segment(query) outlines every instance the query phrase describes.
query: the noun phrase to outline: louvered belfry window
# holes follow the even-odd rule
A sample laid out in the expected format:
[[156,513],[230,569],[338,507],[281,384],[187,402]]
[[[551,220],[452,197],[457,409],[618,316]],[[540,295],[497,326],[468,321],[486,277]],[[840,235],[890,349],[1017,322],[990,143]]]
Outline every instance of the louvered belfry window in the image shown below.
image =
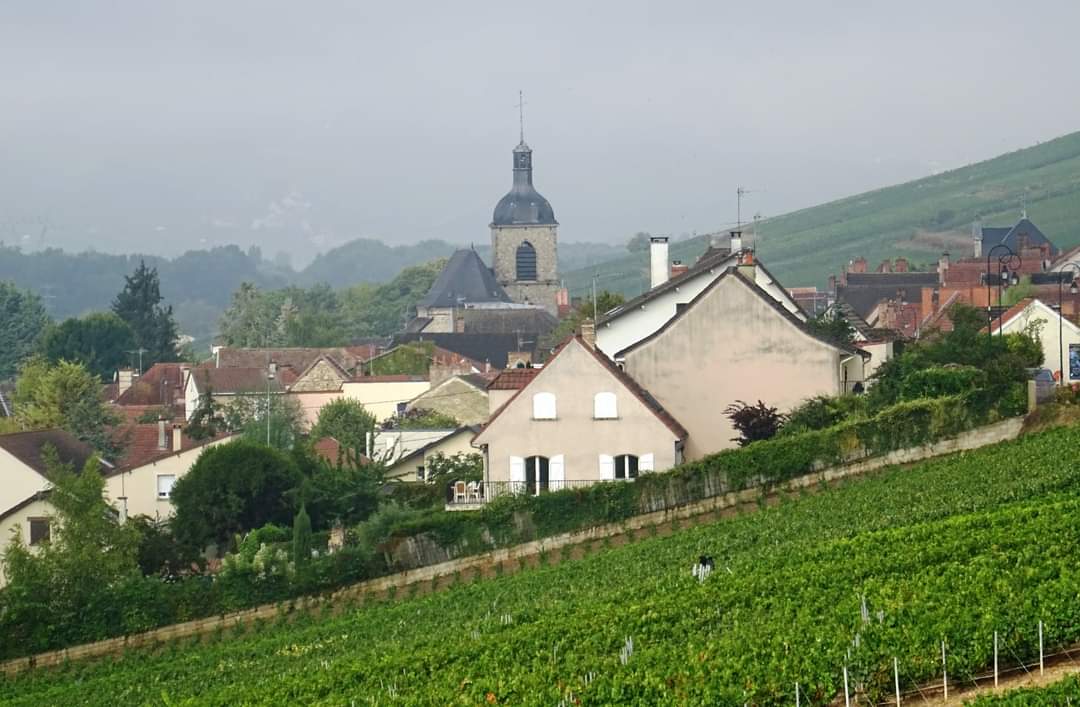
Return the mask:
[[537,281],[537,257],[535,248],[528,241],[524,241],[516,250],[516,279],[519,281]]

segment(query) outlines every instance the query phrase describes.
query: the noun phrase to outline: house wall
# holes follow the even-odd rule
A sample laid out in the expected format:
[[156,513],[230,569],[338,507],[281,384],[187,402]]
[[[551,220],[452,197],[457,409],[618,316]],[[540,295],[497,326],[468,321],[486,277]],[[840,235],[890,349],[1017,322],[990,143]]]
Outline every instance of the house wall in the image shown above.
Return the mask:
[[[5,511],[23,501],[35,493],[49,487],[46,479],[5,450],[0,448],[0,478],[3,482],[0,486],[0,513]],[[4,537],[0,535],[0,543],[5,543]]]
[[[487,445],[485,478],[490,481],[510,481],[510,457],[553,456],[564,455],[564,476],[567,481],[600,481],[599,456],[628,454],[640,456],[654,454],[654,471],[666,470],[676,464],[675,435],[662,421],[606,369],[576,340],[572,340],[476,439],[474,445]],[[594,395],[600,392],[615,392],[618,419],[593,420]],[[533,395],[541,392],[553,393],[556,399],[557,417],[553,420],[533,420]]]
[[380,422],[396,414],[398,403],[406,403],[430,389],[430,381],[365,381],[361,380],[345,382],[342,386],[343,397],[359,401]]
[[[723,264],[710,269],[649,301],[642,307],[623,313],[620,317],[597,328],[597,347],[611,358],[620,351],[653,334],[676,314],[677,305],[690,302],[726,270]],[[789,294],[760,268],[755,268],[755,283],[802,320],[805,316],[791,300]],[[734,264],[733,258],[724,263]]]
[[470,444],[474,435],[472,430],[466,429],[447,436],[425,451],[422,457],[418,457],[400,462],[388,470],[388,478],[411,482],[420,481],[418,474],[419,468],[427,469],[429,459],[440,453],[448,457],[461,453],[468,454],[480,452]]
[[314,392],[291,392],[286,395],[295,399],[303,412],[303,420],[305,429],[309,429],[316,423],[320,409],[331,402],[344,396],[341,390],[334,391]]
[[856,345],[871,354],[871,358],[864,363],[864,375],[868,380],[881,365],[893,357],[894,345],[892,341],[881,342],[870,343],[864,342],[857,342]]
[[[1057,375],[1061,368],[1061,355],[1064,359],[1064,379],[1065,383],[1080,382],[1080,376],[1074,378],[1070,376],[1069,353],[1069,345],[1080,345],[1080,329],[1067,320],[1060,322],[1062,335],[1059,339],[1059,318],[1057,312],[1040,302],[1032,302],[1022,312],[1007,322],[1002,328],[1005,334],[1022,333],[1029,324],[1042,321],[1039,335],[1044,355],[1043,366]],[[998,327],[994,326],[994,336],[998,334]]]
[[513,397],[518,390],[488,389],[488,418]]
[[305,375],[289,387],[291,392],[338,392],[344,379],[334,366],[322,359],[316,363]]
[[159,499],[157,495],[157,476],[162,475],[174,475],[178,480],[185,476],[205,449],[227,442],[232,438],[213,441],[200,447],[184,451],[128,471],[105,477],[105,494],[109,503],[123,514],[124,501],[119,500],[126,496],[126,512],[128,517],[144,515],[154,519],[164,519],[172,516],[174,512],[173,504],[167,499]]
[[486,391],[481,390],[458,378],[450,378],[416,398],[409,404],[408,409],[432,410],[452,417],[464,425],[480,424],[488,419],[488,395]]
[[[30,536],[29,519],[34,518],[53,516],[54,512],[52,505],[46,500],[37,500],[15,513],[0,520],[0,588],[6,583],[3,560],[5,550],[15,534],[19,536],[24,545],[29,545]],[[30,494],[11,504],[9,508],[26,499]]]
[[841,356],[849,355],[805,333],[751,290],[738,274],[726,277],[662,333],[625,354],[625,371],[655,397],[689,432],[685,457],[692,460],[735,445],[736,432],[722,412],[725,407],[739,399],[752,404],[761,400],[786,412],[811,396],[841,394]]

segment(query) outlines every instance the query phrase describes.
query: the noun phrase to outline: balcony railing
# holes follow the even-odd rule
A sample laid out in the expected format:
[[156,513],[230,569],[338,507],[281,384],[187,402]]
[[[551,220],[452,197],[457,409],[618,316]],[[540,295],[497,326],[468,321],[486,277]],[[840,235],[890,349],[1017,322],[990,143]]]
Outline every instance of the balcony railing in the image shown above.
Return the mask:
[[519,481],[457,482],[449,484],[447,490],[446,503],[448,507],[467,507],[485,504],[498,497],[512,495],[540,495],[545,493],[575,488],[583,488],[599,482],[596,480],[562,480],[556,481],[523,482]]

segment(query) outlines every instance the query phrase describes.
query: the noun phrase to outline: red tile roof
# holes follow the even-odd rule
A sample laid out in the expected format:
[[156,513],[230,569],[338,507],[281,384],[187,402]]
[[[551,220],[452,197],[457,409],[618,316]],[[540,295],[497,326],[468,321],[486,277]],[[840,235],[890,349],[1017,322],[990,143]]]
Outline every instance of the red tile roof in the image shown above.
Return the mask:
[[[199,392],[204,393],[209,388],[216,394],[266,393],[268,384],[266,367],[254,368],[222,368],[200,367],[192,370],[191,375]],[[296,373],[288,369],[279,369],[273,380],[269,381],[269,387],[272,392],[279,393],[284,392],[284,388],[296,380]]]
[[115,399],[116,405],[136,405],[157,406],[171,404],[178,398],[183,398],[184,370],[191,368],[191,364],[179,363],[157,363],[136,379],[131,386]]
[[[173,450],[173,424],[166,421],[165,430],[164,449],[159,444],[159,424],[153,423],[133,424],[117,429],[116,436],[125,443],[124,452],[118,461],[116,473],[120,471],[128,471],[171,456],[177,452]],[[230,434],[223,433],[211,439],[195,441],[183,433],[180,451],[186,451],[204,446],[211,442],[226,438]]]
[[541,369],[537,368],[515,368],[501,370],[488,386],[488,390],[519,390],[528,385]]
[[51,445],[56,451],[61,462],[71,466],[74,472],[79,473],[87,461],[94,453],[92,448],[69,433],[59,428],[48,429],[0,435],[0,447],[31,469],[44,476],[47,471],[42,449],[47,445]]
[[382,352],[384,347],[373,343],[351,346],[317,348],[311,347],[253,348],[220,347],[215,356],[208,363],[219,368],[261,368],[265,370],[268,362],[272,361],[281,368],[290,367],[298,374],[306,370],[315,360],[324,355],[331,358],[340,366],[349,371],[353,371],[357,366]]

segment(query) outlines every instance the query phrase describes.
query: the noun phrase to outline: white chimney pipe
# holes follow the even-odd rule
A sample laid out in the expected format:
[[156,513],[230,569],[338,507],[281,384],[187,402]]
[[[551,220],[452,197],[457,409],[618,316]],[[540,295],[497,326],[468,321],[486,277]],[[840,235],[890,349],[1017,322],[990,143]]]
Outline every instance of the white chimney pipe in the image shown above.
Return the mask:
[[742,249],[742,235],[741,231],[732,231],[730,235],[730,253],[736,253]]
[[656,236],[650,238],[650,288],[654,288],[666,282],[669,278],[669,265],[668,254],[669,250],[668,241],[668,237]]

